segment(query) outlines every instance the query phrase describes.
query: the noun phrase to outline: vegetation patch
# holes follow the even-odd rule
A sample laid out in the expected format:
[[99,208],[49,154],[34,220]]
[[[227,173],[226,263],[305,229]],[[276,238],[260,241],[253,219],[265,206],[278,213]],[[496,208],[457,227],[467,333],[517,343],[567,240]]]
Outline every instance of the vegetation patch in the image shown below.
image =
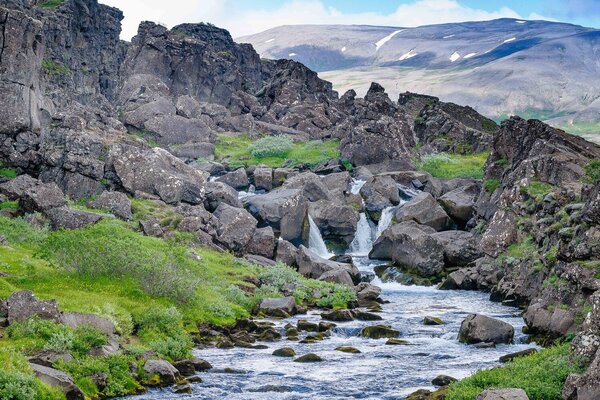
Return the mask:
[[334,158],[339,158],[339,140],[331,140],[325,141],[315,140],[304,142],[292,142],[287,138],[280,136],[265,137],[253,141],[248,135],[234,136],[220,134],[215,149],[215,153],[218,160],[226,162],[233,168],[254,165],[265,165],[273,168],[284,167],[296,167],[302,165],[313,167]]
[[6,167],[4,163],[0,160],[0,177],[3,177],[11,179],[15,178],[17,176],[17,172],[14,168],[10,168]]
[[8,348],[2,346],[0,349],[0,364],[2,367],[0,370],[0,399],[21,400],[29,400],[33,399],[48,400],[64,400],[65,396],[60,389],[52,388],[38,380],[30,367],[26,357]]
[[597,184],[600,180],[600,160],[592,160],[585,168],[585,174],[584,181],[587,183],[593,184]]
[[71,72],[71,70],[63,64],[58,62],[51,59],[42,59],[42,69],[47,73],[53,75],[69,75]]
[[38,4],[38,7],[46,9],[53,9],[57,7],[65,2],[65,0],[48,0]]
[[484,187],[487,192],[492,193],[499,187],[501,183],[499,179],[495,178],[490,178],[492,179],[486,179],[484,183]]
[[463,155],[457,154],[438,153],[438,154],[423,155],[418,163],[418,168],[428,173],[437,178],[448,179],[460,177],[467,178],[482,179],[484,174],[484,166],[489,154],[488,153],[468,154]]
[[479,371],[472,376],[450,385],[446,400],[471,400],[477,397],[483,390],[491,388],[522,388],[531,400],[562,400],[561,394],[564,382],[570,373],[582,372],[583,368],[572,360],[569,350],[570,344],[564,343],[554,347],[542,350],[530,356],[517,358],[506,365],[502,367]]
[[554,188],[549,184],[535,179],[530,181],[529,185],[522,186],[520,190],[522,194],[527,194],[533,197],[537,197],[544,196],[550,192]]

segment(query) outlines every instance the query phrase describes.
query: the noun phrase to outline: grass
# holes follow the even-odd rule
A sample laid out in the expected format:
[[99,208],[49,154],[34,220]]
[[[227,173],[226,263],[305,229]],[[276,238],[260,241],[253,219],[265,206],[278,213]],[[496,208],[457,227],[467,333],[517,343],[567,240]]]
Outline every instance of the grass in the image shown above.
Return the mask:
[[535,197],[544,196],[550,192],[554,188],[550,184],[536,180],[531,180],[528,186],[521,186],[521,193],[531,195],[529,196]]
[[17,171],[13,168],[9,168],[5,166],[4,162],[0,161],[0,177],[3,177],[11,179],[15,178],[17,175]]
[[595,184],[600,182],[600,160],[592,160],[586,165],[585,170],[585,175],[583,179],[585,183]]
[[234,136],[220,134],[215,149],[216,158],[220,161],[227,161],[230,167],[235,168],[243,166],[258,165],[265,165],[273,168],[284,167],[294,167],[302,165],[306,165],[312,167],[316,166],[333,158],[339,158],[339,140],[332,140],[324,141],[316,140],[305,142],[294,142],[288,150],[283,150],[286,146],[281,146],[277,152],[262,151],[264,147],[257,145],[262,139],[255,141],[251,139],[248,135]]
[[0,347],[0,364],[2,367],[0,370],[0,398],[14,400],[29,400],[33,399],[40,400],[64,400],[65,396],[60,389],[52,388],[38,380],[30,367],[26,357],[5,347]]
[[600,122],[596,121],[573,121],[572,123],[566,122],[556,126],[556,127],[565,131],[573,135],[580,136],[588,140],[598,143],[600,136]]
[[501,182],[499,179],[495,178],[491,178],[484,181],[484,187],[487,192],[492,193],[500,186]]
[[[42,69],[47,73],[53,75],[68,75],[72,72],[68,67],[63,64],[58,62],[51,59],[42,59]],[[48,6],[44,8],[49,8]]]
[[466,178],[482,179],[484,174],[484,166],[489,153],[468,154],[464,155],[454,154],[439,153],[422,156],[418,166],[421,170],[429,173],[435,178],[449,179],[461,177]]
[[502,367],[479,371],[470,377],[455,383],[451,384],[446,399],[450,400],[471,400],[477,397],[483,390],[491,388],[521,388],[526,392],[530,400],[562,400],[561,394],[564,382],[569,374],[573,372],[582,372],[582,368],[570,358],[570,343],[563,343],[554,347],[542,350],[530,356],[518,358]]
[[0,202],[0,210],[7,209],[11,209],[15,210],[18,209],[19,206],[17,201],[3,201],[5,202]]

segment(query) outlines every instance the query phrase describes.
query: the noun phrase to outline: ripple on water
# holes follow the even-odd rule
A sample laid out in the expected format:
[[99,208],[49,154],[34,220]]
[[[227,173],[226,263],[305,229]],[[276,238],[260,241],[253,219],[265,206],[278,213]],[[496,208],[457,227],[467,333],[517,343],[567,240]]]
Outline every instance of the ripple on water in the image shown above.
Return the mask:
[[[371,322],[356,321],[340,323],[325,340],[310,344],[301,344],[284,340],[270,343],[268,349],[196,349],[195,355],[208,361],[216,368],[201,375],[203,382],[193,385],[193,395],[175,395],[168,389],[153,391],[135,398],[144,400],[173,399],[244,399],[271,400],[320,399],[334,400],[343,399],[400,399],[419,388],[432,388],[430,382],[437,375],[444,374],[459,378],[467,377],[479,369],[497,365],[499,357],[507,353],[523,350],[534,345],[525,344],[526,336],[520,333],[524,324],[518,309],[490,302],[487,294],[467,291],[441,291],[431,287],[407,286],[396,283],[375,282],[382,287],[382,297],[391,302],[383,306],[383,321]],[[486,349],[479,349],[459,343],[457,337],[460,324],[467,314],[480,313],[508,322],[515,327],[515,344]],[[390,325],[401,332],[401,338],[408,341],[408,345],[385,345],[386,339],[376,340],[358,337],[361,328],[376,323]],[[325,362],[309,364],[294,363],[292,359],[271,356],[272,350],[285,346],[291,347],[300,355],[312,352],[319,354]],[[315,312],[282,321],[273,321],[280,330],[286,323],[304,319],[315,322],[321,321],[320,314]],[[426,326],[421,322],[426,315],[442,318],[445,324],[438,326]],[[342,345],[360,349],[361,354],[349,354],[333,350]],[[248,372],[244,374],[217,373],[227,367]],[[367,261],[362,263],[360,270],[372,268]]]

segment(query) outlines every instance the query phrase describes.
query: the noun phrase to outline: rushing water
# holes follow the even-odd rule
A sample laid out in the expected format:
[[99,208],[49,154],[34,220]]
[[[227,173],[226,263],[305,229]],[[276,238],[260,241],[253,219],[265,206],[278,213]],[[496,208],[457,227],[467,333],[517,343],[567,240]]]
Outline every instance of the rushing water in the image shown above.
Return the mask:
[[334,254],[330,253],[323,239],[318,227],[310,215],[308,215],[309,227],[309,249],[316,254],[321,257],[327,259],[331,258]]
[[350,253],[355,256],[367,256],[372,248],[373,246],[373,229],[364,211],[360,216],[355,236],[353,240],[350,245]]
[[[462,379],[480,369],[497,365],[499,356],[535,346],[526,343],[527,337],[521,331],[524,324],[518,309],[490,302],[488,294],[468,291],[442,291],[432,287],[408,286],[375,278],[372,283],[382,288],[381,297],[390,303],[383,304],[382,321],[367,322],[357,321],[339,323],[325,340],[307,344],[284,340],[268,343],[269,349],[195,349],[195,356],[208,360],[215,368],[200,375],[204,382],[194,384],[192,395],[174,394],[171,389],[154,390],[136,398],[145,400],[172,399],[290,400],[303,399],[319,400],[368,399],[394,400],[402,398],[420,388],[434,389],[429,382],[440,373]],[[479,348],[459,343],[457,337],[461,321],[470,313],[481,313],[507,322],[515,327],[515,345],[499,345],[495,348]],[[356,247],[350,250],[355,264],[365,274],[373,274],[374,267],[383,263],[366,258],[371,247],[373,235],[382,230],[370,225],[366,215],[362,214],[358,225]],[[365,326],[380,323],[389,325],[401,332],[401,337],[409,345],[385,345],[386,339],[376,340],[360,337],[359,332]],[[276,357],[271,354],[276,348],[292,347],[299,356],[311,352],[319,355],[325,360],[320,363],[295,363],[293,359]],[[321,321],[319,311],[312,311],[307,315],[300,315],[284,320],[273,320],[279,330],[284,334],[284,325],[302,319],[317,322]],[[309,217],[311,225],[312,249],[329,254],[314,221]],[[446,324],[439,326],[425,326],[422,322],[425,316],[440,317]],[[389,226],[393,209],[385,209],[378,228]],[[360,350],[361,354],[351,354],[335,351],[337,346],[351,346]],[[229,367],[237,373],[226,372]]]

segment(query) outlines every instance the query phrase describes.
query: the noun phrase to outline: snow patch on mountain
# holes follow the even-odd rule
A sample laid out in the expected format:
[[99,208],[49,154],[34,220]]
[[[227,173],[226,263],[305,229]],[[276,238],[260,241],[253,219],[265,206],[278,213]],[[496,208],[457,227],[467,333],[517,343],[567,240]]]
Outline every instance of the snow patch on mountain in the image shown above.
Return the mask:
[[450,57],[449,60],[452,62],[454,62],[461,58],[460,54],[459,53],[455,51]]
[[269,43],[274,41],[276,39],[272,38],[267,40],[263,43]]
[[515,37],[511,37],[513,38],[510,38],[506,40],[503,41],[503,43],[508,43],[513,41],[517,39]]
[[414,52],[414,48],[408,52],[402,55],[399,59],[399,61],[401,61],[409,59],[419,54],[416,52]]
[[345,46],[340,49],[342,50],[340,51],[345,52],[347,48]]
[[397,30],[393,32],[389,35],[383,38],[377,42],[375,43],[376,47],[376,50],[380,50],[378,49],[390,40],[396,35],[401,32],[405,30],[403,29],[400,30]]
[[467,59],[468,59],[472,57],[473,57],[479,53],[475,52],[474,53],[470,53],[466,55],[462,58]]

